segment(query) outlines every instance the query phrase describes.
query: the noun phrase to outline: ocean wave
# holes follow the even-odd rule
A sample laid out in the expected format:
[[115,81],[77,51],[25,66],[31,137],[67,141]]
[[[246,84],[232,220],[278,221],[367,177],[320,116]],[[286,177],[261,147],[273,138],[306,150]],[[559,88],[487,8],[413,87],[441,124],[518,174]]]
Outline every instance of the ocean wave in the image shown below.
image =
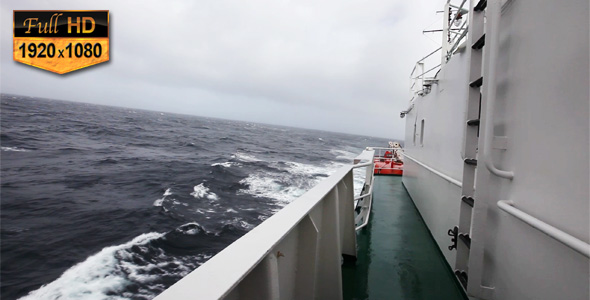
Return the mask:
[[126,286],[135,281],[143,282],[151,280],[142,276],[141,267],[133,264],[134,255],[131,250],[134,247],[143,248],[149,243],[164,236],[162,233],[151,233],[143,234],[124,244],[116,246],[112,246],[104,248],[99,252],[89,257],[84,261],[68,269],[56,280],[28,294],[28,295],[19,299],[23,300],[40,299],[126,299],[123,297],[113,296],[114,293],[118,294],[122,294]]
[[252,226],[237,218],[228,222],[217,232],[211,232],[206,230],[199,224],[195,222],[185,224],[165,234],[154,232],[143,234],[124,244],[106,247],[97,253],[92,255],[82,262],[75,265],[67,270],[57,279],[24,296],[21,300],[38,300],[101,299],[151,299],[163,291],[167,286],[187,275],[197,267],[213,256],[214,252],[208,251],[195,254],[178,254],[168,253],[163,249],[181,249],[186,253],[210,243],[224,235],[242,234]]
[[[238,193],[248,194],[253,196],[274,199],[277,204],[283,206],[291,202],[319,183],[324,178],[332,174],[339,168],[346,164],[339,162],[332,162],[322,165],[315,165],[288,161],[270,163],[276,170],[285,172],[269,171],[261,171],[251,174],[239,182],[249,188],[239,190]],[[363,186],[366,174],[364,169],[354,169],[353,173],[354,191],[355,195],[359,195]]]
[[206,215],[212,213],[216,213],[216,210],[210,209],[204,209],[198,208],[194,210],[196,211],[195,212]]
[[224,162],[222,163],[215,163],[211,164],[212,167],[219,166],[226,167],[224,168],[229,168],[233,166],[237,166],[239,167],[243,165],[238,162]]
[[164,193],[162,198],[158,199],[154,201],[153,206],[160,207],[164,204],[163,203],[166,199],[166,197],[172,195],[171,188],[168,188]]
[[251,230],[256,226],[254,225],[249,223],[239,217],[232,218],[234,219],[224,221],[224,225],[222,231],[223,233],[224,229],[226,232],[229,228],[233,227],[247,231]]
[[294,175],[313,176],[328,176],[332,174],[336,170],[339,165],[337,166],[334,164],[320,165],[316,165],[306,164],[295,162],[288,162],[284,162],[287,167],[285,170]]
[[276,200],[279,204],[286,205],[299,196],[303,194],[305,190],[296,187],[283,184],[270,174],[258,174],[251,174],[247,177],[241,180],[240,183],[248,186],[248,189],[242,189],[238,191],[240,193],[249,194],[256,197],[262,197]]
[[176,233],[180,233],[186,235],[193,235],[191,236],[197,235],[203,233],[207,234],[211,234],[212,233],[208,231],[203,228],[199,223],[195,222],[191,222],[191,223],[184,224],[180,226],[174,230]]
[[242,152],[236,152],[235,154],[231,156],[231,158],[235,158],[245,162],[256,162],[263,161],[251,155],[246,154]]
[[324,177],[326,177],[333,173],[339,165],[335,164],[329,164],[321,166],[288,161],[286,162],[276,162],[273,164],[277,171],[261,171],[251,174],[247,177],[241,180],[240,183],[248,186],[248,188],[239,190],[239,193],[249,194],[256,197],[261,197],[273,199],[280,205],[286,205],[303,194],[314,186]]
[[329,151],[332,154],[339,160],[346,160],[352,162],[354,159],[358,154],[359,153],[354,153],[349,151],[338,149],[333,149]]
[[22,148],[14,147],[0,147],[1,149],[1,151],[12,152],[29,152],[32,150]]
[[214,201],[219,199],[218,195],[212,192],[210,192],[209,188],[204,185],[204,183],[200,183],[199,185],[193,187],[194,190],[190,195],[198,199],[205,198]]

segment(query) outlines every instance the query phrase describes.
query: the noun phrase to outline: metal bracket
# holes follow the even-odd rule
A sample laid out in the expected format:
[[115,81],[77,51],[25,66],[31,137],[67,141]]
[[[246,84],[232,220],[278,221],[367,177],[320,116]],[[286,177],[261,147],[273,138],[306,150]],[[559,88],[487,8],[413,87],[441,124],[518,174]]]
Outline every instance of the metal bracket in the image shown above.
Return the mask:
[[457,249],[457,240],[459,231],[457,226],[456,225],[453,229],[449,229],[448,231],[448,235],[452,237],[451,239],[452,245],[447,247],[451,252],[453,249]]

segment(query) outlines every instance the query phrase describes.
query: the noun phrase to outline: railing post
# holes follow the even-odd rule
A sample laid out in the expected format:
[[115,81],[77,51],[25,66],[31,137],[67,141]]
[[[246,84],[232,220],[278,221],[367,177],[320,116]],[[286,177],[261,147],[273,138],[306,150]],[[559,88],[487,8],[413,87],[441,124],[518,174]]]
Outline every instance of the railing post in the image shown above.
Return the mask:
[[352,168],[349,173],[339,182],[337,186],[339,198],[339,210],[341,218],[340,219],[340,231],[342,247],[341,252],[345,259],[356,259],[356,236],[354,212],[354,198],[353,175]]
[[298,239],[297,262],[297,269],[295,281],[295,299],[312,299],[315,297],[318,286],[316,285],[318,274],[319,242],[319,232],[311,216],[307,215],[301,222],[299,226]]
[[321,220],[319,244],[318,275],[316,279],[316,285],[318,288],[316,291],[316,299],[342,299],[341,252],[341,247],[338,210],[338,189],[335,187],[325,196],[322,202]]
[[450,9],[450,5],[448,1],[447,2],[444,7],[443,24],[443,30],[441,48],[441,68],[447,61],[447,56],[449,48],[449,33]]

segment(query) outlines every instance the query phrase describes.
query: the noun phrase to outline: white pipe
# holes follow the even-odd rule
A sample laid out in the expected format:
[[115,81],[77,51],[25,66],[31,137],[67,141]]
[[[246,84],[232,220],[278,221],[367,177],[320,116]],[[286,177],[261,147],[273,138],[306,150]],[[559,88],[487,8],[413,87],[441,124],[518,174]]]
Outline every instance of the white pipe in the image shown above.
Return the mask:
[[[456,36],[453,40],[454,42],[454,43],[447,55],[447,58],[450,59],[450,58],[459,45],[460,41],[465,37],[467,33],[469,28],[467,27],[466,27],[458,38]],[[462,26],[461,28],[463,28]],[[456,41],[455,39],[456,38]]]
[[485,122],[485,133],[483,157],[487,169],[492,173],[497,176],[512,180],[514,176],[514,172],[497,169],[493,162],[491,153],[492,151],[493,125],[493,115],[495,107],[496,95],[496,71],[498,52],[499,29],[500,13],[499,6],[496,2],[490,4],[488,10],[491,10],[490,15],[490,32],[486,34],[486,40],[489,36],[489,43],[486,41],[486,47],[489,47],[488,74],[485,75],[484,81],[487,91]]
[[508,200],[501,200],[497,202],[499,208],[547,235],[585,256],[590,258],[590,244],[576,238],[567,233],[556,228],[532,216],[515,207],[513,202]]
[[430,56],[434,54],[443,48],[441,47],[438,48],[421,59],[416,62],[418,63],[424,60]]
[[[363,224],[360,225],[355,228],[355,230],[358,230],[364,227],[368,224],[370,217],[372,206],[372,196],[368,196],[370,197],[369,200],[368,212],[364,221]],[[370,189],[369,195],[372,194],[373,184],[374,176],[372,176],[371,184]]]
[[462,182],[455,179],[445,174],[430,167],[405,153],[404,152],[404,157],[408,158],[435,174],[450,182],[451,183],[460,187],[462,187]]
[[361,195],[358,196],[353,199],[355,200],[359,200],[367,196],[370,196],[372,194],[373,190],[373,183],[372,180],[369,188],[369,192],[365,194]]
[[[449,22],[449,24],[453,24],[453,23],[456,19],[459,14],[459,13],[463,13],[465,10],[463,8],[464,3],[465,5],[466,0],[463,0],[460,6],[458,7],[455,6],[449,3],[449,5],[457,9],[458,11],[455,15],[453,19]],[[450,26],[449,27],[450,29]]]
[[410,79],[420,79],[420,77],[428,73],[441,66],[441,64],[438,65],[424,72],[419,75],[418,75],[415,77]]
[[374,164],[374,162],[372,161],[364,163],[362,163],[353,165],[352,168],[366,167]]

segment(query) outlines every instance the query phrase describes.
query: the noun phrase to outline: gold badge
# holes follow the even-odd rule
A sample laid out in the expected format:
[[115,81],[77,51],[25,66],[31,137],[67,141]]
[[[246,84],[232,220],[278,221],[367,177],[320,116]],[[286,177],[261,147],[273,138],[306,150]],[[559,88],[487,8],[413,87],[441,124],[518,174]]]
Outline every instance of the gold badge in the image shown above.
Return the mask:
[[13,60],[60,74],[64,74],[73,71],[107,61],[109,60],[109,11],[30,11],[14,10],[13,15]]

